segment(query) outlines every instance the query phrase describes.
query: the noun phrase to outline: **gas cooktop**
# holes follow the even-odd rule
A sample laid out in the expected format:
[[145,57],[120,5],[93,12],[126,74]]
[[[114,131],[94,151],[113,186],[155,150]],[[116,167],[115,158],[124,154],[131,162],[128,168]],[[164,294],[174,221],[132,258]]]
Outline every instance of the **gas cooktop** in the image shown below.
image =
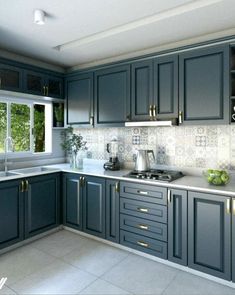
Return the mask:
[[129,173],[130,174],[125,175],[125,177],[137,179],[148,180],[154,180],[168,182],[175,180],[184,176],[182,172],[179,171],[167,170],[151,169],[147,171],[138,171],[134,170]]

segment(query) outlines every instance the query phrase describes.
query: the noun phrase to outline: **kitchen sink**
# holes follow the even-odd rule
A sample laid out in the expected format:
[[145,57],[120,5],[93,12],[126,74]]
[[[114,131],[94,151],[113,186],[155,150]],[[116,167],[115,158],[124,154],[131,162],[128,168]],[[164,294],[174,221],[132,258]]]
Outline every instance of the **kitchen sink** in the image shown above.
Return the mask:
[[12,172],[8,171],[9,172],[0,172],[0,178],[5,177],[9,177],[19,175],[23,173]]
[[57,169],[45,167],[32,167],[28,168],[19,169],[16,171],[14,171],[14,173],[19,174],[26,174],[37,173],[50,171],[54,172],[52,171],[57,171]]

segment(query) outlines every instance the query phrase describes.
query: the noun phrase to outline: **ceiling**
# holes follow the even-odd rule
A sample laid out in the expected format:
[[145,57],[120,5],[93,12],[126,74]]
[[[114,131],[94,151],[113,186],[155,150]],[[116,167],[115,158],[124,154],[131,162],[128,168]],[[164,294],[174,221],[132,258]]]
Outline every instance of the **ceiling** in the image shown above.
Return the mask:
[[[121,58],[128,54],[153,48],[217,32],[229,30],[235,33],[235,7],[234,0],[147,0],[17,0],[0,0],[0,49],[5,50],[67,68],[76,66],[80,66],[117,57]],[[43,9],[47,15],[45,25],[41,26],[33,24],[33,9]],[[57,48],[62,45],[59,51]]]

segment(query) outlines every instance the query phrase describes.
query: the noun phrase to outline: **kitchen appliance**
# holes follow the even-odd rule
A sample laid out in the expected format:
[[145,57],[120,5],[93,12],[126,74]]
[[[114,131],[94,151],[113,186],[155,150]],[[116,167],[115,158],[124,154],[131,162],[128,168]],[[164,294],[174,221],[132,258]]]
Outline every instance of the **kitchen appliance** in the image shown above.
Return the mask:
[[119,144],[117,138],[113,138],[110,143],[107,144],[106,149],[109,154],[110,154],[109,161],[105,163],[103,167],[104,167],[105,170],[110,170],[114,171],[116,170],[120,170],[120,163],[118,159],[118,146]]
[[142,171],[142,172],[134,170],[132,171],[128,174],[123,177],[126,177],[134,179],[149,180],[153,180],[166,182],[170,182],[184,176],[182,172],[178,171],[168,170],[155,169],[151,169],[147,171]]
[[150,154],[154,155],[153,156],[154,161],[155,159],[155,158],[153,150],[137,150],[136,158],[135,163],[135,170],[138,171],[146,171],[150,169],[149,153]]

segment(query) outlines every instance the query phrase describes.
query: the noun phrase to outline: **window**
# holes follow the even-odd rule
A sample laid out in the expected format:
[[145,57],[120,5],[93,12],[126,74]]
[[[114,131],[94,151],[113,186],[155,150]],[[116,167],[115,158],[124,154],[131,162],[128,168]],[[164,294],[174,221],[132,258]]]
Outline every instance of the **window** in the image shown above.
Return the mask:
[[13,101],[5,100],[1,99],[0,104],[0,153],[4,153],[4,141],[7,136],[11,136],[13,140],[15,153],[45,153],[51,152],[52,124],[52,107],[51,103],[31,102],[21,100]]

